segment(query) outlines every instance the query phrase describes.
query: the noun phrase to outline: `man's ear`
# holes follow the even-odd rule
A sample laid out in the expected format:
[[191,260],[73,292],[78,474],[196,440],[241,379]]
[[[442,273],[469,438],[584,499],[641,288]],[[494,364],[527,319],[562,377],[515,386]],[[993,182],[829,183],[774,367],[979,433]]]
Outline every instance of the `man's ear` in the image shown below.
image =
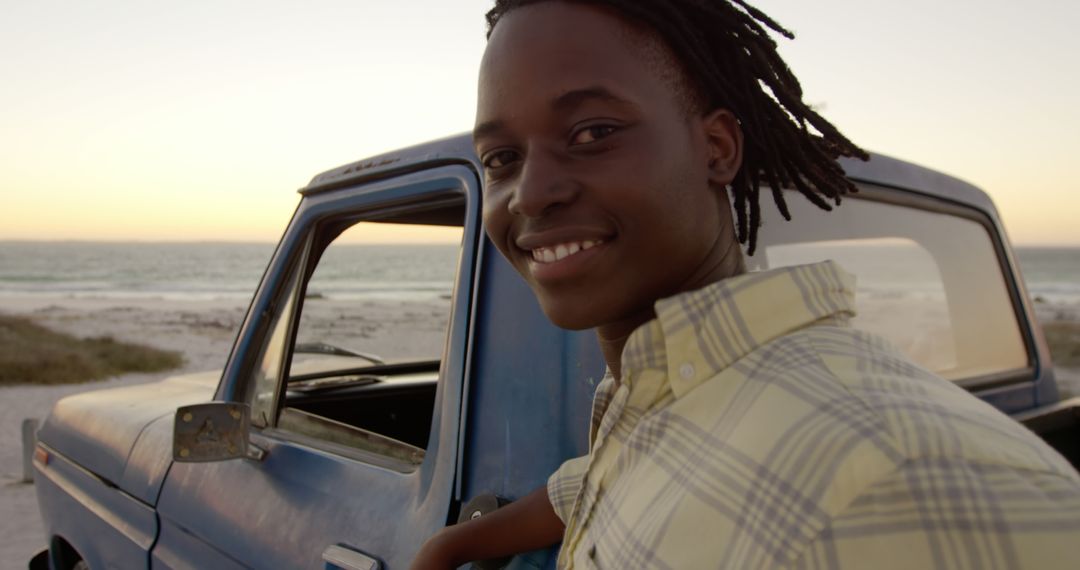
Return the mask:
[[730,111],[725,109],[715,109],[702,117],[702,126],[706,138],[709,176],[710,183],[725,186],[731,183],[742,164],[743,140],[743,135],[738,121]]

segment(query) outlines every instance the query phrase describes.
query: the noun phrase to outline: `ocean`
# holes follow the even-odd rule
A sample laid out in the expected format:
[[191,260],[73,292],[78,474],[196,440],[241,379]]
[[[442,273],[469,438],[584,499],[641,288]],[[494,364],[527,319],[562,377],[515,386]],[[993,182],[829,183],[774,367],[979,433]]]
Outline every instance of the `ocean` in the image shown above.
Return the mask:
[[1030,295],[1036,300],[1041,299],[1051,303],[1080,304],[1080,248],[1072,247],[1016,247],[1015,252],[1020,265],[1022,274]]
[[[274,251],[274,244],[236,243],[0,242],[0,295],[60,295],[78,298],[156,298],[172,300],[246,299],[252,296]],[[336,298],[374,297],[402,299],[445,296],[451,292],[458,245],[335,245],[326,254],[308,289],[308,294]]]
[[[273,252],[274,244],[226,243],[124,243],[0,241],[0,295],[60,295],[76,297],[191,299],[242,299],[251,297]],[[330,249],[335,257],[314,278],[308,293],[334,298],[407,298],[445,296],[451,292],[457,245],[343,245]],[[1031,296],[1055,303],[1080,304],[1080,248],[1016,247],[1016,253]]]

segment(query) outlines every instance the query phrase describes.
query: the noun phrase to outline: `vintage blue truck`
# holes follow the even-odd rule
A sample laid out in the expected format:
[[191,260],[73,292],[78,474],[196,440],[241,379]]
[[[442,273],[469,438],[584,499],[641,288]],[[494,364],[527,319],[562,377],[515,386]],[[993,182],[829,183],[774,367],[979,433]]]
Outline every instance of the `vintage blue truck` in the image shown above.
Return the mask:
[[[542,315],[531,292],[482,233],[481,221],[482,170],[468,136],[462,135],[360,161],[317,175],[309,184],[255,294],[224,370],[168,379],[160,383],[81,394],[60,401],[40,430],[34,456],[35,482],[49,546],[31,561],[32,568],[406,568],[422,542],[440,527],[522,495],[540,485],[562,460],[585,452],[590,399],[604,367],[592,334],[555,329]],[[917,361],[1031,427],[1076,465],[1080,460],[1079,401],[1061,399],[1049,354],[996,209],[987,195],[973,186],[925,168],[877,155],[868,162],[843,163],[860,190],[831,214],[791,197],[792,223],[768,216],[752,270],[833,258],[859,277],[857,325],[886,336]],[[445,261],[454,284],[432,331],[417,331],[415,352],[388,356],[365,346],[343,346],[304,321],[320,301],[311,284],[341,235],[376,223],[459,231],[460,243]],[[550,551],[517,558],[513,565],[552,567]]]

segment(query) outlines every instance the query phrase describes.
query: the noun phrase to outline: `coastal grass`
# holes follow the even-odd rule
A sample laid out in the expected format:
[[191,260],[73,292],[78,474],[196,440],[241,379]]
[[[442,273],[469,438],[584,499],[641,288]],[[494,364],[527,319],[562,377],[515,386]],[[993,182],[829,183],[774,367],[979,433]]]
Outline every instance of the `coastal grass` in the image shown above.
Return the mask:
[[1068,321],[1054,321],[1043,324],[1043,329],[1050,350],[1053,363],[1058,366],[1074,368],[1080,367],[1080,322]]
[[161,350],[146,346],[118,341],[108,336],[85,338],[79,338],[45,328],[25,318],[0,315],[0,385],[29,384],[64,384],[94,381],[130,372],[155,372],[168,370],[182,366],[183,359],[179,352]]

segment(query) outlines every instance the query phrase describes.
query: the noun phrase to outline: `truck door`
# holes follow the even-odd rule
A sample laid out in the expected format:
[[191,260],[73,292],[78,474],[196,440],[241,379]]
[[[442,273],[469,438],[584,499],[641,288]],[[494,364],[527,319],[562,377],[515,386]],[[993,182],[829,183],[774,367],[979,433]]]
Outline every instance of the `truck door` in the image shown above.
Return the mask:
[[479,236],[479,197],[476,176],[466,165],[451,165],[342,188],[307,191],[258,290],[227,367],[217,399],[250,404],[252,457],[208,463],[173,463],[158,503],[162,531],[152,553],[153,567],[200,568],[405,568],[424,539],[446,524],[453,496],[477,241]]

